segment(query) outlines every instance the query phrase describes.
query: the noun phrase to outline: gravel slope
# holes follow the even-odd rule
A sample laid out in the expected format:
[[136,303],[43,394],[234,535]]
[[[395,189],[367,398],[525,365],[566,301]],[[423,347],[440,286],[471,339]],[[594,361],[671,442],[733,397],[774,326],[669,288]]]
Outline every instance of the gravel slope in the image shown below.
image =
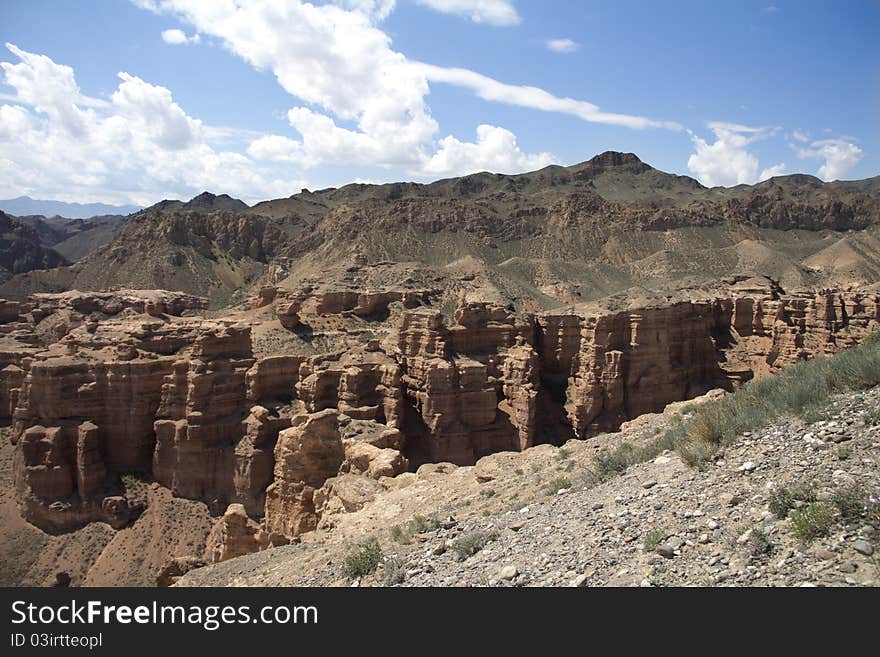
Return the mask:
[[[545,446],[517,455],[504,455],[510,460],[492,480],[479,482],[474,474],[486,475],[486,468],[461,468],[447,477],[433,476],[433,484],[464,501],[449,516],[450,505],[431,503],[440,492],[427,494],[416,484],[378,499],[373,508],[340,517],[338,528],[312,542],[250,555],[190,572],[177,585],[305,585],[326,586],[381,585],[388,571],[398,572],[397,583],[409,586],[730,586],[875,586],[880,584],[880,499],[880,389],[838,397],[817,423],[788,418],[754,435],[745,435],[703,472],[687,467],[671,452],[596,485],[589,470],[596,446],[570,443],[561,450]],[[777,518],[768,508],[775,492],[812,482],[815,500],[832,505],[842,492],[860,488],[859,507],[848,519],[836,510],[826,534],[805,543],[794,536],[792,518]],[[388,510],[400,506],[408,491],[429,511],[440,511],[443,525],[403,545],[393,539],[389,531],[395,517]],[[375,573],[353,582],[343,575],[343,561],[360,539],[372,536],[381,541],[384,562]],[[603,437],[603,441],[640,440],[659,431],[678,410],[651,416],[617,434]],[[462,537],[491,539],[474,555],[461,559]],[[572,488],[551,492],[561,483],[559,470]],[[386,522],[377,522],[384,504]],[[794,500],[793,507],[805,507],[808,502]],[[486,501],[481,508],[467,499]]]

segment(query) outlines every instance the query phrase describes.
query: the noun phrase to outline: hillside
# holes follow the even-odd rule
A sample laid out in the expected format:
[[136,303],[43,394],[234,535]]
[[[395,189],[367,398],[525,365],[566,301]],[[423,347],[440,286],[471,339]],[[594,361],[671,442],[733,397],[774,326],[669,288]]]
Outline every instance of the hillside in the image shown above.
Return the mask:
[[[176,586],[352,586],[481,586],[504,587],[545,586],[582,587],[605,586],[879,586],[880,578],[878,517],[880,504],[867,502],[870,491],[880,492],[880,428],[875,410],[880,398],[880,388],[837,397],[821,420],[784,419],[742,438],[702,470],[690,467],[672,450],[620,473],[602,473],[595,460],[603,448],[629,443],[638,447],[690,415],[704,400],[672,405],[663,414],[644,416],[614,435],[487,458],[475,467],[424,466],[407,486],[388,491],[356,512],[340,515],[334,530],[320,539],[240,557],[188,572]],[[807,540],[800,536],[797,514],[779,507],[786,494],[797,496],[790,503],[802,509],[816,498],[832,510],[828,523]],[[373,539],[379,543],[377,571],[353,578],[345,573],[347,561]]]
[[64,257],[53,249],[47,247],[41,242],[39,233],[26,223],[4,213],[0,211],[0,281],[4,281],[15,275],[34,270],[60,267],[68,264]]
[[[808,176],[783,176],[752,186],[707,189],[691,178],[662,173],[629,154],[605,153],[581,164],[518,175],[479,174],[427,184],[349,185],[246,206],[233,198],[203,194],[187,203],[165,201],[134,216],[106,247],[66,270],[27,274],[1,286],[0,295],[19,299],[32,292],[123,287],[176,289],[208,296],[216,307],[239,302],[258,285],[277,284],[291,290],[307,285],[331,288],[374,284],[422,287],[429,280],[471,296],[502,299],[530,311],[593,300],[636,287],[667,289],[709,281],[732,274],[755,273],[772,276],[788,287],[861,284],[880,281],[880,263],[877,258],[880,200],[878,180],[826,183]],[[377,263],[397,263],[395,268],[370,271]]]
[[58,216],[48,217],[40,215],[15,217],[18,221],[34,229],[43,245],[57,251],[70,262],[75,262],[106,245],[122,228],[127,218],[121,215],[108,215],[74,219]]

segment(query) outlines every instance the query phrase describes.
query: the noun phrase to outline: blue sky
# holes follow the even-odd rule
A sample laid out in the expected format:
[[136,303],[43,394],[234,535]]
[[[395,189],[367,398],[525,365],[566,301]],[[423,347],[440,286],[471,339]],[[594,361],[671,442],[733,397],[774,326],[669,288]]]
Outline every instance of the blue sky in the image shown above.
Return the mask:
[[310,5],[299,1],[93,0],[2,1],[0,7],[0,121],[0,198],[20,195],[82,202],[151,203],[166,197],[189,197],[205,189],[233,194],[250,202],[355,181],[429,180],[483,170],[515,173],[552,163],[575,164],[605,150],[631,151],[659,169],[694,176],[707,185],[749,183],[780,173],[807,172],[830,180],[880,175],[880,2],[749,1],[719,2],[460,0],[337,0]]

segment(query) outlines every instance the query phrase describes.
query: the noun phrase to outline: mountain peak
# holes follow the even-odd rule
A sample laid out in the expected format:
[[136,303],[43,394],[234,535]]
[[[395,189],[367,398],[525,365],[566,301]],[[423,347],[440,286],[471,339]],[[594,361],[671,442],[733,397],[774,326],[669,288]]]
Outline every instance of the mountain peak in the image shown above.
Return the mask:
[[596,166],[601,166],[605,167],[616,166],[621,166],[629,164],[643,164],[639,157],[632,153],[628,153],[613,151],[606,151],[593,157],[587,163]]
[[205,191],[194,197],[188,202],[182,205],[180,209],[189,210],[247,210],[249,206],[242,201],[231,197],[227,194],[216,195],[207,191]]

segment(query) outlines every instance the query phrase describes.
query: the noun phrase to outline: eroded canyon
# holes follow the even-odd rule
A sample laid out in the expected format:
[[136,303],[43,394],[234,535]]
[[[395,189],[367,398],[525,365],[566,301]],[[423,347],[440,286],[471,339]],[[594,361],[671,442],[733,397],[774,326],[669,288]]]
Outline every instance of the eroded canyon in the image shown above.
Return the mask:
[[198,502],[217,522],[200,522],[193,545],[159,550],[166,573],[299,540],[305,534],[332,530],[334,515],[357,510],[426,464],[472,465],[486,455],[581,439],[616,430],[623,422],[717,388],[730,389],[804,358],[830,354],[859,342],[880,323],[880,294],[853,289],[786,292],[770,279],[739,277],[714,286],[634,301],[630,298],[534,314],[487,302],[464,301],[444,315],[441,289],[319,293],[266,287],[244,304],[221,313],[209,311],[205,299],[183,293],[125,290],[32,295],[26,302],[0,302],[0,414],[9,420],[15,495],[22,517],[45,532],[65,536],[99,522],[122,534],[144,517],[163,494]]

